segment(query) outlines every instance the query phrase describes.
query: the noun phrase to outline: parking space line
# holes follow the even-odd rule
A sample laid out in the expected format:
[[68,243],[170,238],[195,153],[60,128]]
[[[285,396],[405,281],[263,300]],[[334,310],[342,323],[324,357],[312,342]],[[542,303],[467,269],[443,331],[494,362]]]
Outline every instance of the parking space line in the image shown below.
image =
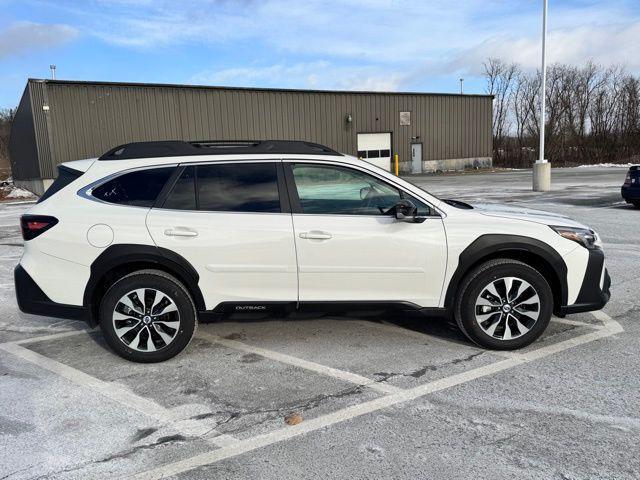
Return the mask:
[[377,382],[374,380],[357,374],[330,367],[289,355],[259,347],[252,346],[238,341],[223,338],[215,334],[204,331],[201,328],[198,332],[198,336],[219,344],[233,349],[255,354],[283,363],[291,365],[315,372],[341,380],[358,385],[362,385],[377,391],[387,394],[396,393],[404,389],[389,384]]
[[295,426],[290,426],[240,441],[234,444],[155,468],[127,477],[139,480],[155,480],[175,475],[299,436],[305,434],[404,402],[417,399],[426,395],[504,371],[565,350],[622,332],[621,325],[603,312],[593,312],[594,316],[603,322],[603,328],[593,332],[585,334],[522,354],[514,354],[509,358],[434,381],[415,387],[345,408],[322,416],[307,420]]
[[[170,424],[177,420],[171,411],[151,399],[141,397],[117,383],[106,382],[60,362],[23,347],[17,342],[8,342],[0,345],[0,349],[58,375],[78,385],[97,392],[112,400],[153,418],[165,424]],[[222,447],[228,446],[238,441],[233,437],[224,434],[214,435],[218,432],[210,431],[212,436],[204,439],[215,445]],[[59,334],[46,336],[47,339],[56,338],[61,338],[69,335]],[[37,340],[42,341],[45,337],[37,337]],[[84,333],[84,330],[77,333]]]
[[91,330],[81,329],[79,330],[72,330],[51,334],[33,337],[28,338],[14,341],[7,342],[3,344],[0,344],[0,346],[9,344],[22,345],[44,341],[62,338],[83,334],[88,334]]

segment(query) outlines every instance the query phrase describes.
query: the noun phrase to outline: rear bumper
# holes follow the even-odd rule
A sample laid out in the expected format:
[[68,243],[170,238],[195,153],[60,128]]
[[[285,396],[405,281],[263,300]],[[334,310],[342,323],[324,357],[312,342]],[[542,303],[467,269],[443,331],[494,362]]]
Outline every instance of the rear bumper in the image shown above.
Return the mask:
[[27,272],[21,265],[17,265],[14,270],[14,278],[16,295],[19,308],[22,312],[32,314],[58,318],[81,320],[87,320],[87,311],[83,306],[68,305],[54,302],[50,299],[47,296]]
[[587,267],[581,288],[577,298],[576,303],[566,306],[562,306],[556,314],[560,316],[564,316],[568,314],[593,311],[602,309],[610,299],[610,290],[611,280],[608,271],[605,266],[604,259],[604,252],[599,249],[589,250],[589,257]]
[[640,187],[623,186],[621,189],[621,194],[623,199],[629,203],[635,201],[640,201]]

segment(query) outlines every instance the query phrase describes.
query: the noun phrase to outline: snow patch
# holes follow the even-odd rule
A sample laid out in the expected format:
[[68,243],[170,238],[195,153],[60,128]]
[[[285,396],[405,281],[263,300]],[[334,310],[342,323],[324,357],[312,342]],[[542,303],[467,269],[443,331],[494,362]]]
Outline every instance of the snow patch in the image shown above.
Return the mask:
[[594,167],[607,168],[615,167],[624,168],[628,168],[638,164],[630,163],[623,164],[611,163],[601,163],[597,164],[585,165],[580,165],[574,168],[590,168]]
[[26,190],[16,187],[14,187],[6,196],[5,198],[14,199],[20,199],[33,197],[32,193]]

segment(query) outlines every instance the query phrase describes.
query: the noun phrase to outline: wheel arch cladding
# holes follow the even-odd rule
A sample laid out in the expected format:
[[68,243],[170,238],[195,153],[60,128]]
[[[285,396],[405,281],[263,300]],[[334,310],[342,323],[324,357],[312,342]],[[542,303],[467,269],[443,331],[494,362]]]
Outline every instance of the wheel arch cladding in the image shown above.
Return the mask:
[[150,268],[163,271],[170,274],[183,283],[191,295],[198,311],[202,311],[206,308],[203,296],[198,284],[199,280],[199,275],[192,265],[185,259],[171,250],[149,245],[127,244],[111,245],[105,249],[96,260],[92,263],[90,277],[84,292],[83,303],[89,312],[88,321],[91,326],[97,326],[99,301],[109,285],[122,276],[135,271]]
[[453,307],[457,293],[457,287],[468,272],[486,261],[498,258],[508,258],[522,261],[535,268],[549,281],[554,297],[554,312],[558,311],[562,305],[566,305],[568,293],[566,264],[558,252],[546,243],[533,238],[516,235],[494,234],[487,234],[479,237],[462,251],[460,255],[458,265],[449,282],[445,297],[445,307]]

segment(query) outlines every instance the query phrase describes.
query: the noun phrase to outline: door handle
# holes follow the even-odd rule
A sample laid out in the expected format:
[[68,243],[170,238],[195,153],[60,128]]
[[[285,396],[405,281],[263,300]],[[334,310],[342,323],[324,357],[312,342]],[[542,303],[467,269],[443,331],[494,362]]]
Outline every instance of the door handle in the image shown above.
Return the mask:
[[332,235],[330,233],[321,231],[311,231],[307,232],[303,232],[299,234],[299,237],[303,239],[327,240],[332,238]]
[[163,232],[166,236],[187,237],[194,237],[198,236],[198,232],[194,230],[191,230],[183,228],[177,228],[175,229],[167,229]]

